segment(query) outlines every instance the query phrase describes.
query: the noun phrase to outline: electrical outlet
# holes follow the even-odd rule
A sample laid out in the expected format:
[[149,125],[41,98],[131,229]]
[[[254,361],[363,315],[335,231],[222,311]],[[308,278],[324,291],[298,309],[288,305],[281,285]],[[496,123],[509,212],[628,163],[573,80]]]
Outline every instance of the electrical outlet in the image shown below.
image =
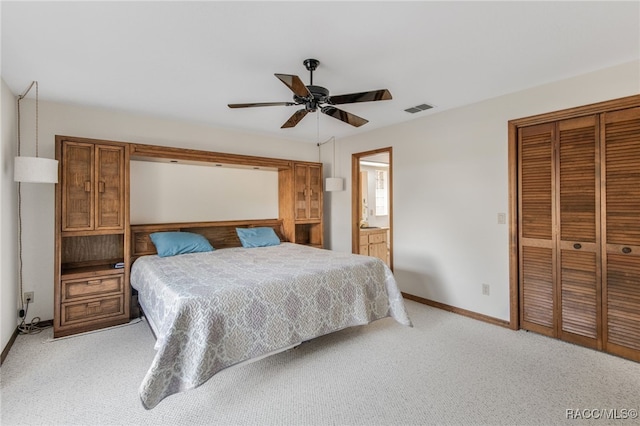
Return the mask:
[[497,216],[497,220],[498,224],[506,224],[506,213],[498,213]]
[[490,295],[490,285],[488,284],[482,284],[482,294],[488,296]]
[[24,292],[23,297],[23,301],[26,305],[28,299],[30,304],[34,303],[34,292]]

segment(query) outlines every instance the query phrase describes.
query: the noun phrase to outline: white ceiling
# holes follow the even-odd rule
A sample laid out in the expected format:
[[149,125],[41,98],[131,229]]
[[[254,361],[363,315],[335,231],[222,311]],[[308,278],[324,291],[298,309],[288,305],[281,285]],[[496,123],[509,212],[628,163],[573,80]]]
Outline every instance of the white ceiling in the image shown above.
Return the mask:
[[[640,59],[640,5],[638,1],[538,2],[433,2],[429,1],[391,2],[306,2],[217,2],[148,2],[22,2],[2,1],[2,77],[16,96],[24,91],[32,80],[39,80],[39,99],[106,108],[201,123],[308,142],[349,136],[553,81]],[[272,74],[296,74],[309,85],[309,74],[301,62],[308,57],[321,60],[314,74],[314,84],[327,87],[333,95],[387,88],[393,94],[393,100],[343,105],[342,109],[370,120],[359,129],[322,114],[307,115],[294,129],[279,128],[299,107],[289,106],[237,109],[228,109],[227,103],[290,101],[293,93]],[[435,109],[411,115],[402,110],[423,103],[434,104]]]

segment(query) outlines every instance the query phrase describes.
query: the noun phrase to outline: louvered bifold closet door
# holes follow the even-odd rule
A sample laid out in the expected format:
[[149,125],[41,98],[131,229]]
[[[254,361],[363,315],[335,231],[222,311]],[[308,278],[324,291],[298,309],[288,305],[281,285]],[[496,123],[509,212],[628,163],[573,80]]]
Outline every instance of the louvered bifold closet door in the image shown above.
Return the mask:
[[559,230],[558,253],[559,275],[556,298],[559,303],[559,314],[557,334],[560,338],[594,348],[598,347],[600,308],[600,279],[601,275],[600,250],[600,231],[599,140],[597,116],[589,116],[561,121],[557,123],[558,147],[558,163],[557,168],[559,188],[557,192],[559,211]]
[[603,129],[604,172],[605,177],[603,195],[605,234],[603,280],[603,297],[605,350],[609,352],[640,361],[640,108],[635,108],[603,114],[601,125]]
[[554,232],[555,220],[553,212],[555,207],[554,174],[554,157],[553,146],[555,127],[553,123],[520,128],[518,135],[519,189],[519,232],[520,314],[520,320],[522,328],[553,336],[556,319],[554,299],[555,285],[555,239]]

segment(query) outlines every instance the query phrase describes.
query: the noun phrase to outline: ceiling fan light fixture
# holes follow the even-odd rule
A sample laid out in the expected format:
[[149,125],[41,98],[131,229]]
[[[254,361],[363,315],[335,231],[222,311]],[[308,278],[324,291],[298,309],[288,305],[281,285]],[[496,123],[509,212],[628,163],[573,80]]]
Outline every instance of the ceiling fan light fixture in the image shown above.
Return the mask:
[[386,89],[332,96],[327,88],[313,84],[313,72],[320,63],[317,59],[307,59],[302,62],[310,73],[310,85],[305,85],[299,77],[294,75],[276,73],[275,76],[293,92],[293,102],[273,102],[228,104],[228,108],[238,108],[272,106],[281,106],[300,105],[304,108],[295,112],[280,128],[288,128],[295,127],[302,118],[309,112],[314,112],[319,109],[323,113],[358,128],[367,123],[366,119],[336,108],[335,105],[386,100],[392,99],[391,93]]

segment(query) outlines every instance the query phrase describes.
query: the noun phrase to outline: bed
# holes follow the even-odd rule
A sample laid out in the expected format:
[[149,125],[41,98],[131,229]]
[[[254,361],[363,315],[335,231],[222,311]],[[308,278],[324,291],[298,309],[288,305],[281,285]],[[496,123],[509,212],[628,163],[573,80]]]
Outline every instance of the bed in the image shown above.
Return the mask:
[[[156,338],[156,355],[140,387],[140,397],[144,408],[151,409],[168,396],[197,387],[225,368],[291,347],[297,344],[344,328],[367,324],[381,318],[392,317],[402,325],[412,326],[390,268],[377,258],[331,251],[285,242],[281,232],[281,222],[277,220],[264,221],[214,222],[191,224],[138,225],[131,226],[133,263],[131,271],[131,284],[138,294],[138,301]],[[162,257],[156,254],[149,235],[160,231],[183,231],[199,233],[205,236],[216,250]],[[265,247],[243,248],[236,234],[236,228],[266,227],[274,228],[282,243]]]

